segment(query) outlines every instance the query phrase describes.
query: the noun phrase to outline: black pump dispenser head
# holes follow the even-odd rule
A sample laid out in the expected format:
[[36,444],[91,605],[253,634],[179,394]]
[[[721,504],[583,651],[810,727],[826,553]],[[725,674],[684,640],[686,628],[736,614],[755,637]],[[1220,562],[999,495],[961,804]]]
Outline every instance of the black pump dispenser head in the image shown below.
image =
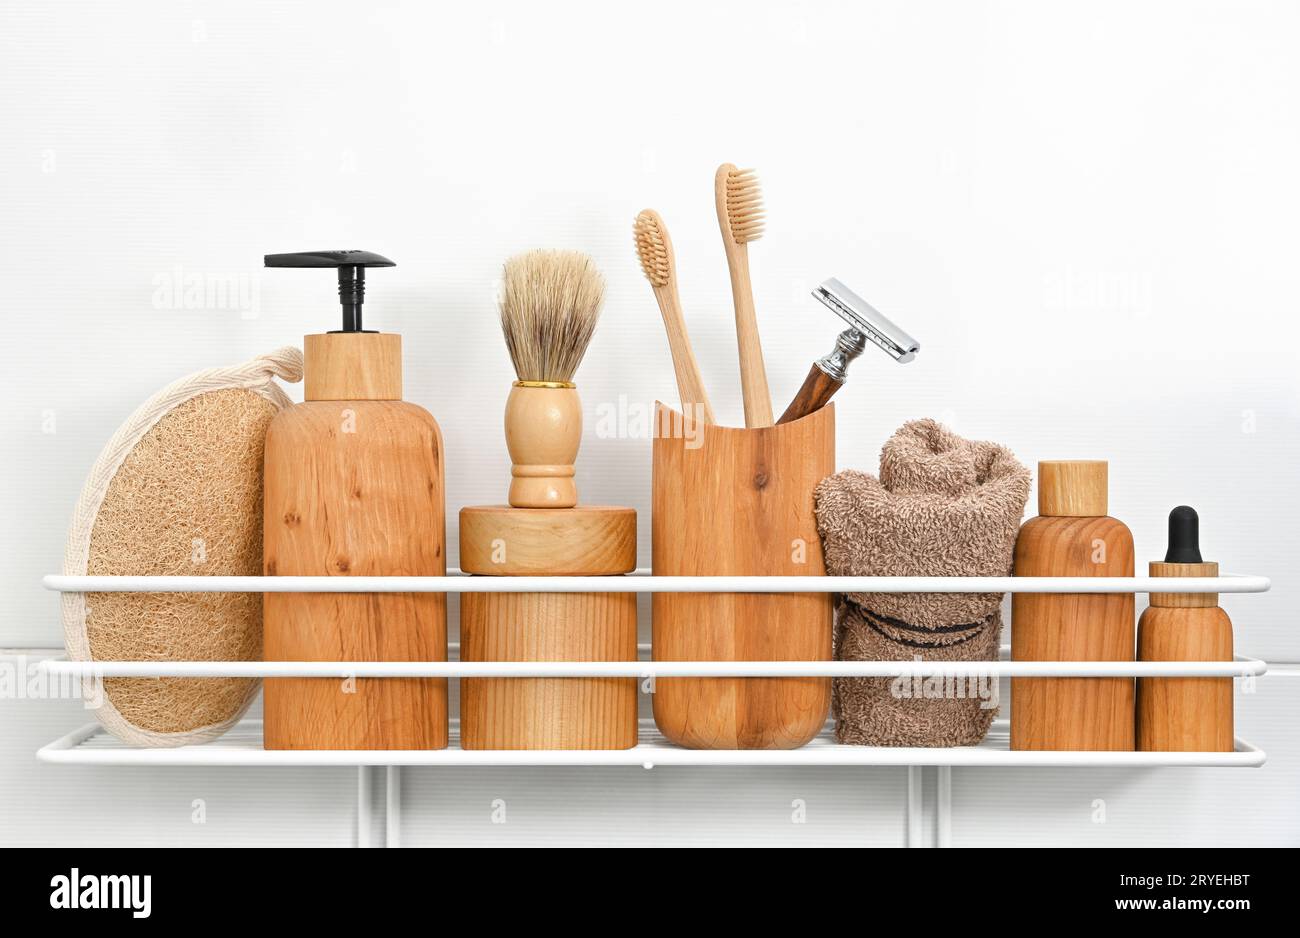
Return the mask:
[[344,250],[340,251],[319,251],[264,255],[265,267],[318,268],[337,268],[340,300],[342,308],[342,330],[337,330],[345,333],[375,331],[362,329],[362,311],[365,289],[365,267],[393,267],[395,263],[381,255],[361,250]]
[[1189,506],[1177,506],[1170,512],[1168,524],[1168,547],[1164,563],[1203,563],[1199,547],[1199,519],[1196,511]]

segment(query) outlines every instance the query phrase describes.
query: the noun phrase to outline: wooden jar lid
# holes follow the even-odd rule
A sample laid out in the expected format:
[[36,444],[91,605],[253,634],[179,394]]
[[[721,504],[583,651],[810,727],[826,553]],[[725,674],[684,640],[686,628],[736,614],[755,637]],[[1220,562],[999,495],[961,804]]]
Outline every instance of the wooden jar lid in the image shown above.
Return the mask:
[[402,356],[400,335],[393,333],[340,332],[304,336],[304,399],[308,401],[402,400]]
[[1103,460],[1054,460],[1038,462],[1038,512],[1040,516],[1063,517],[1102,517],[1108,515],[1108,463]]
[[486,575],[583,576],[626,574],[636,568],[636,511],[629,507],[581,505],[565,509],[537,509],[495,505],[466,507],[460,511],[460,568],[467,573]]

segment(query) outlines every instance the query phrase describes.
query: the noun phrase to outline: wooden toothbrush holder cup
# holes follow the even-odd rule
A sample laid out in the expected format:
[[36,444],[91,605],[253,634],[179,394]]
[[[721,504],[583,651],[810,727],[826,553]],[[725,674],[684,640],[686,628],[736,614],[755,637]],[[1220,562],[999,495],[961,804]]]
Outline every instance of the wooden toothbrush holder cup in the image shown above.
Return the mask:
[[[681,414],[658,403],[653,448],[652,562],[654,575],[817,576],[826,574],[814,512],[814,488],[835,469],[833,404],[791,423],[749,430],[688,421]],[[827,661],[832,659],[833,601],[828,593],[653,593],[652,645],[655,661]],[[831,702],[831,679],[801,678],[663,678],[656,680],[652,711],[660,731],[674,744],[697,749],[794,749],[807,743],[823,729]]]

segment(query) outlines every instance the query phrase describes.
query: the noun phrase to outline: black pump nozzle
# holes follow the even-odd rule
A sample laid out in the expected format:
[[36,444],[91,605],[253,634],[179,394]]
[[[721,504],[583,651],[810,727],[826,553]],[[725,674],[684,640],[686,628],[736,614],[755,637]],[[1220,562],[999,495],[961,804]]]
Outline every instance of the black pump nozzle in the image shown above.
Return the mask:
[[365,291],[365,267],[393,267],[395,263],[381,255],[361,250],[344,250],[340,251],[319,251],[264,255],[265,267],[316,268],[337,268],[340,300],[342,307],[342,326],[341,333],[375,331],[362,329],[362,309]]
[[1170,512],[1168,524],[1168,547],[1164,563],[1203,563],[1199,547],[1199,519],[1196,511],[1189,506],[1177,506]]

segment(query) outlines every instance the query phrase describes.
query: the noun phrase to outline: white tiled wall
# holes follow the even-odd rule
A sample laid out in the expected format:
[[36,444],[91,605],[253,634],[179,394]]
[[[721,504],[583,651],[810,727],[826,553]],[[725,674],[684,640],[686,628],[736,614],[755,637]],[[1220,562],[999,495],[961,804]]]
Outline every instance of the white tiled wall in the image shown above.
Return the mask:
[[[922,355],[904,368],[868,352],[839,398],[838,464],[870,470],[887,435],[908,417],[938,416],[966,435],[1008,443],[1023,458],[1101,457],[1111,460],[1112,511],[1133,527],[1141,559],[1159,558],[1167,509],[1184,501],[1202,510],[1204,549],[1227,570],[1273,576],[1272,594],[1226,599],[1242,650],[1282,663],[1300,661],[1295,531],[1300,524],[1300,409],[1296,365],[1300,192],[1300,10],[1290,4],[725,2],[490,4],[38,3],[15,0],[0,7],[0,260],[7,300],[0,352],[0,446],[6,478],[0,489],[0,646],[27,650],[60,644],[56,599],[38,581],[59,566],[66,523],[84,474],[112,430],[147,395],[183,373],[239,360],[333,326],[337,306],[329,276],[260,269],[263,252],[361,246],[399,262],[370,278],[368,322],[405,335],[407,396],[439,417],[447,446],[448,518],[463,505],[501,500],[509,471],[499,421],[511,374],[493,316],[494,278],[508,253],[538,245],[587,249],[609,277],[608,304],[578,383],[590,416],[578,473],[585,500],[639,508],[642,563],[649,560],[649,441],[597,437],[595,408],[676,396],[662,325],[631,248],[631,218],[646,205],[661,210],[676,242],[685,312],[720,420],[736,422],[740,406],[729,293],[712,204],[712,170],[725,159],[760,169],[771,221],[750,254],[775,406],[779,411],[839,328],[806,291],[825,276],[841,277],[922,340]],[[901,843],[906,770],[569,772],[440,770],[404,772],[405,843]],[[85,719],[74,702],[0,700],[0,843],[351,843],[357,778],[351,771],[132,771],[38,765],[34,749]],[[1271,752],[1265,769],[1138,772],[954,772],[955,843],[1299,843],[1296,677],[1268,676],[1240,706],[1240,727]],[[154,294],[179,274],[244,278],[257,299],[241,309],[172,309]],[[490,824],[495,797],[504,799],[509,824]],[[807,824],[789,823],[794,800],[806,802]],[[206,826],[191,822],[193,800],[208,804]],[[1092,823],[1093,801],[1106,802],[1106,824]]]

